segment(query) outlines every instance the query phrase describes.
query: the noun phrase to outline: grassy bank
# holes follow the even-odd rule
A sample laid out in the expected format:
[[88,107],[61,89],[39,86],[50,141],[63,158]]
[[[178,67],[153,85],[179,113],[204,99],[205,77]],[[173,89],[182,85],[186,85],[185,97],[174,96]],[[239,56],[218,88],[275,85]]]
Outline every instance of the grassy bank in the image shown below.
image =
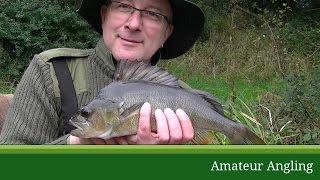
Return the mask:
[[[319,117],[309,118],[308,114],[317,114],[316,111],[305,112],[307,107],[298,105],[304,103],[308,104],[310,97],[310,92],[314,92],[316,88],[308,90],[308,87],[313,86],[318,82],[314,81],[307,84],[304,80],[311,76],[303,76],[314,69],[314,62],[318,62],[317,57],[312,54],[305,54],[299,51],[289,51],[284,40],[279,35],[281,30],[276,28],[271,30],[267,28],[249,28],[245,29],[233,29],[224,32],[214,31],[213,32],[209,41],[198,42],[193,49],[186,54],[174,60],[164,61],[160,64],[194,88],[200,89],[211,93],[218,97],[223,105],[227,116],[246,125],[269,144],[316,144],[320,142]],[[224,137],[220,135],[218,139],[223,144],[227,142]],[[302,83],[306,90],[300,89]],[[305,94],[306,99],[299,98]],[[313,101],[309,106],[316,105]],[[319,100],[319,96],[313,96]],[[297,79],[291,78],[289,77],[297,77]],[[298,116],[299,112],[302,116]]]

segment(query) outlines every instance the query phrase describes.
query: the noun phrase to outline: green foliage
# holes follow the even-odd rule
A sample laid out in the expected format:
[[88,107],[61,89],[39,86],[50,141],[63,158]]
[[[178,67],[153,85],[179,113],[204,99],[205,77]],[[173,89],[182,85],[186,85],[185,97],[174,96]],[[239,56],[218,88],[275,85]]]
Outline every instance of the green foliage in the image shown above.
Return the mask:
[[0,80],[0,94],[13,94],[15,90],[15,85],[13,83],[5,82],[1,82]]
[[9,82],[13,81],[13,78],[11,77],[19,77],[21,72],[18,70],[22,69],[21,64],[16,61],[12,58],[10,57],[9,53],[2,48],[0,46],[0,69],[1,69],[0,73],[1,81]]
[[[279,36],[283,44],[287,49],[288,52],[297,52],[303,54],[307,56],[314,57],[314,59],[320,59],[320,50],[319,52],[320,44],[320,24],[318,20],[320,19],[320,13],[296,13],[289,21],[279,28]],[[312,62],[315,63],[320,63],[318,62]]]
[[[287,77],[281,82],[285,85],[272,93],[267,93],[260,97],[260,102],[266,109],[260,111],[260,118],[262,118],[263,114],[270,113],[270,118],[274,123],[270,123],[275,133],[279,135],[282,144],[320,144],[320,94],[319,90],[320,86],[320,68],[316,68],[313,70],[300,75],[294,74]],[[264,111],[268,109],[268,112]]]
[[247,1],[241,0],[234,0],[233,3],[236,4],[240,4],[245,5],[251,9],[251,10],[260,11],[268,10],[269,11],[275,11],[273,12],[280,11],[288,11],[286,10],[292,11],[309,10],[307,9],[317,8],[318,5],[319,7],[319,2],[317,2],[318,0],[270,0],[245,0]]
[[292,75],[285,79],[285,81],[287,84],[283,94],[285,105],[283,109],[285,113],[285,116],[289,117],[297,123],[304,124],[318,124],[319,126],[320,120],[320,90],[319,92],[320,86],[320,69],[316,68],[311,72],[306,74],[300,75]]
[[48,49],[61,47],[82,48],[86,48],[93,47],[97,41],[98,35],[93,32],[88,26],[76,13],[74,8],[68,6],[62,7],[57,2],[56,0],[43,1],[35,0],[15,0],[13,1],[6,1],[0,4],[0,39],[3,44],[3,50],[1,50],[0,66],[1,70],[0,77],[13,81],[18,81],[18,80],[28,64],[30,59],[36,54]]
[[228,11],[227,12],[230,1],[219,1],[211,0],[213,1],[206,0],[208,1],[200,0],[192,0],[203,10],[205,17],[205,25],[204,30],[200,38],[201,41],[206,41],[212,38],[213,35],[215,31],[221,32],[229,29],[228,26],[230,26],[230,21],[226,21],[225,17],[227,17]]

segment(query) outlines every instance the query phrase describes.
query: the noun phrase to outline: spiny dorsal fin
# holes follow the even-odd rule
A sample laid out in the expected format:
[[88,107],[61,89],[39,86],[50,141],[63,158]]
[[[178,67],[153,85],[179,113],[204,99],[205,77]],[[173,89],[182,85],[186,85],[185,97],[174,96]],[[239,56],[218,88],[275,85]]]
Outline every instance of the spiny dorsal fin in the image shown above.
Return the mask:
[[172,86],[179,87],[178,79],[177,78],[166,71],[162,70],[158,67],[156,66],[152,66],[151,64],[143,62],[144,61],[123,61],[123,60],[118,63],[115,74],[115,81],[133,81],[138,80],[145,81]]
[[212,108],[217,112],[222,115],[224,115],[223,107],[222,106],[218,101],[218,99],[209,93],[207,92],[195,89],[185,89],[188,91],[199,95],[200,96],[210,104],[211,104]]

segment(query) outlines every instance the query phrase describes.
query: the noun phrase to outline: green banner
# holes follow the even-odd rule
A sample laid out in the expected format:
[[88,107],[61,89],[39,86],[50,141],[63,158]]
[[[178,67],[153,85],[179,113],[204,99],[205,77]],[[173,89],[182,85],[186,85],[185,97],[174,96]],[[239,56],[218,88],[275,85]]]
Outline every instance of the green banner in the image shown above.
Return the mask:
[[290,179],[320,179],[320,146],[314,146],[92,146],[44,146],[0,146],[0,161],[1,177],[7,176],[8,179],[39,179],[50,178],[95,179],[109,179],[113,178],[120,179],[174,179],[219,179],[224,178],[267,179],[273,178]]

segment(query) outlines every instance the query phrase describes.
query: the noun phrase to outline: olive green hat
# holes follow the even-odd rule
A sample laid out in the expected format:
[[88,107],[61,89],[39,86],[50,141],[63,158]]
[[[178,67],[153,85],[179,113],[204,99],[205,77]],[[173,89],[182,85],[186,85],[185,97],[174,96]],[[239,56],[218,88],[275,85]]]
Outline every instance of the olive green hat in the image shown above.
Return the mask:
[[[204,25],[204,15],[201,9],[195,4],[191,2],[184,0],[169,0],[173,11],[173,18],[172,25],[174,26],[173,31],[171,35],[168,39],[163,46],[161,50],[161,59],[171,59],[179,56],[183,54],[191,48],[194,44],[198,38],[203,29]],[[76,0],[78,7],[78,12],[93,28],[96,31],[100,34],[102,34],[101,22],[100,15],[100,11],[101,5],[105,4],[110,0]]]

